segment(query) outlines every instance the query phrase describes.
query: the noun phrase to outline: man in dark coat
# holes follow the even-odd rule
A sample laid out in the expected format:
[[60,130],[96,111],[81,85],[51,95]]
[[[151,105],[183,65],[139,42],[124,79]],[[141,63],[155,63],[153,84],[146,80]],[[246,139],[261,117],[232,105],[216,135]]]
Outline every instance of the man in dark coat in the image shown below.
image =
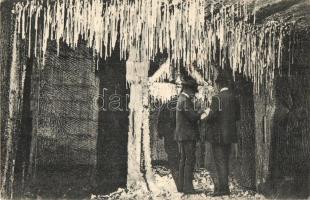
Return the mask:
[[195,162],[195,156],[196,142],[199,138],[198,121],[203,111],[197,111],[194,106],[193,99],[198,87],[197,83],[193,80],[189,80],[182,83],[182,91],[178,98],[176,110],[176,122],[175,139],[178,143],[180,156],[179,169],[179,180],[177,184],[179,191],[188,194],[195,193],[192,182],[193,178],[193,174]]
[[209,127],[206,134],[206,140],[212,144],[212,149],[217,173],[218,183],[215,187],[214,196],[228,195],[230,194],[228,182],[229,168],[229,158],[231,150],[231,144],[237,142],[237,132],[236,123],[240,118],[240,106],[238,101],[234,94],[228,87],[228,81],[225,76],[219,75],[216,81],[216,84],[219,90],[218,94],[212,97],[210,111],[206,119],[207,124]]

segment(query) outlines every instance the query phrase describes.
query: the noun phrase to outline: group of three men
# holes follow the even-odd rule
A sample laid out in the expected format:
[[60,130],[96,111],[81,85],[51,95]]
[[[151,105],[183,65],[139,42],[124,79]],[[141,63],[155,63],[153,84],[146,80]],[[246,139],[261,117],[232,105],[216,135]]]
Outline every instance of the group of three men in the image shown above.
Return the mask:
[[[229,157],[231,149],[231,144],[237,142],[236,122],[240,119],[240,106],[238,101],[233,92],[229,87],[229,82],[223,75],[219,75],[216,80],[217,94],[212,97],[211,106],[207,109],[196,109],[193,98],[198,91],[198,86],[194,79],[182,82],[182,90],[178,98],[176,114],[176,120],[175,139],[178,143],[180,156],[179,169],[179,176],[177,186],[179,192],[183,192],[186,194],[191,194],[196,193],[193,187],[193,174],[195,163],[195,157],[196,141],[200,139],[205,140],[211,143],[215,163],[218,182],[215,186],[213,196],[229,195],[230,193],[228,182],[229,167]],[[203,134],[199,133],[198,121],[207,124],[208,128]]]

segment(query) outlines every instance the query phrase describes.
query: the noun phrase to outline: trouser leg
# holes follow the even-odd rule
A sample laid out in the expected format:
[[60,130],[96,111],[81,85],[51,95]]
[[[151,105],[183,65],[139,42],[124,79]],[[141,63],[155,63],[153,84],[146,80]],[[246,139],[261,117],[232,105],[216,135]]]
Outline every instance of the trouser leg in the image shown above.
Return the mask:
[[217,175],[219,184],[218,187],[218,191],[223,192],[229,191],[228,181],[229,169],[229,159],[230,149],[230,145],[223,145],[213,144],[212,146],[215,164],[216,166]]
[[231,145],[224,145],[223,147],[224,157],[224,161],[223,178],[223,190],[225,191],[229,191],[229,185],[228,181],[229,171],[229,160],[231,149]]
[[[214,144],[210,144],[210,146],[208,150],[211,152],[212,152],[209,158],[210,163],[208,163],[210,169],[211,169],[210,171],[210,175],[214,184],[214,193],[217,193],[219,190],[219,183],[218,170],[217,170],[218,168],[215,161],[215,156],[216,158],[215,152],[216,154],[214,147],[215,149]],[[206,142],[206,150],[208,144]]]
[[185,158],[184,177],[184,185],[183,190],[185,191],[189,191],[193,190],[193,183],[192,185],[194,167],[195,165],[195,147],[196,145],[194,141],[187,141],[184,146],[185,154]]
[[178,181],[177,185],[178,189],[180,192],[183,191],[184,178],[184,174],[185,158],[186,160],[185,155],[183,142],[179,142],[178,144],[180,157],[179,166],[179,172]]
[[179,174],[178,176],[179,168],[179,156],[178,145],[174,140],[167,137],[165,137],[165,150],[168,156],[168,166],[171,171],[172,176],[176,184],[178,191],[180,191],[179,184]]
[[218,184],[214,187],[218,190],[215,192],[219,192],[221,190],[222,184],[222,176],[221,172],[222,172],[221,168],[223,164],[221,161],[223,160],[220,159],[221,155],[220,148],[218,144],[212,144],[212,150],[214,158],[215,165],[216,171],[217,182]]

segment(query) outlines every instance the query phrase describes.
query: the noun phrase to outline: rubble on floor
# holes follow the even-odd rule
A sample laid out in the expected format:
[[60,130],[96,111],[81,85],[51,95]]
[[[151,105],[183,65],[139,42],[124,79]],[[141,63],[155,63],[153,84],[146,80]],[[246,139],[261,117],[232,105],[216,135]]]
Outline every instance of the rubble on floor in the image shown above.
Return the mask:
[[162,166],[157,166],[153,168],[154,176],[154,181],[157,188],[151,188],[151,191],[135,190],[126,189],[120,188],[116,191],[108,195],[92,195],[90,199],[105,200],[121,200],[134,199],[149,200],[153,199],[164,200],[197,200],[210,199],[214,200],[221,199],[266,199],[261,195],[253,191],[243,189],[237,184],[236,180],[232,177],[229,178],[231,195],[229,196],[215,197],[211,197],[212,192],[214,187],[212,179],[209,172],[207,170],[203,169],[196,170],[194,176],[195,178],[193,182],[195,190],[199,193],[198,194],[190,195],[186,195],[177,191],[174,181],[169,169]]

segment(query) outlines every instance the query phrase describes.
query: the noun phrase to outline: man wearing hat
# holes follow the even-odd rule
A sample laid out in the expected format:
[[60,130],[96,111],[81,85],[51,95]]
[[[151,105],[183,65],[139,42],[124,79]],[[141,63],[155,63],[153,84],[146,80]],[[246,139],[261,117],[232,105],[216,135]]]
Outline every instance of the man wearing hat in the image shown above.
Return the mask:
[[179,169],[179,177],[177,185],[178,191],[187,194],[191,194],[195,193],[192,182],[193,178],[193,174],[195,162],[195,156],[196,142],[199,138],[198,121],[203,113],[204,112],[200,110],[196,110],[193,101],[195,94],[198,90],[197,89],[198,85],[195,80],[191,79],[182,82],[182,90],[178,98],[176,112],[176,122],[175,139],[178,143],[180,156]]
[[215,185],[215,190],[213,196],[229,195],[230,194],[228,182],[229,168],[229,158],[231,150],[231,144],[237,142],[237,136],[236,123],[240,118],[240,106],[238,101],[234,94],[228,87],[229,83],[227,77],[221,74],[217,78],[215,82],[219,90],[218,94],[212,97],[212,99],[209,113],[205,120],[209,127],[206,134],[206,140],[210,142],[212,146],[212,150],[214,158],[216,169],[218,181],[218,185]]

